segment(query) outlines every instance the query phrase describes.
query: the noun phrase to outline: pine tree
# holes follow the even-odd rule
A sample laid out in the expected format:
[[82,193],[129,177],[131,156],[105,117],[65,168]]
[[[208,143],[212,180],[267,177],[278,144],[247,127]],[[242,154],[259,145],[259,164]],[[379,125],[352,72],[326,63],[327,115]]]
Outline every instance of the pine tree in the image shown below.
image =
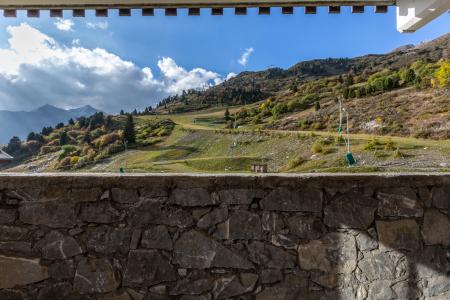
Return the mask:
[[124,130],[124,140],[128,142],[130,144],[132,144],[136,142],[134,127],[134,125],[133,116],[130,114],[128,114]]
[[27,137],[27,140],[28,142],[36,139],[36,134],[34,132],[30,132]]
[[320,104],[317,100],[315,103],[315,111],[319,111],[321,107],[320,108]]
[[69,119],[68,124],[72,126],[76,124],[75,123],[73,119],[71,119],[73,118]]
[[230,117],[230,113],[227,107],[224,114],[224,117],[225,121],[229,121],[231,119]]
[[120,115],[125,115],[123,108],[121,111],[120,109]]
[[59,142],[60,146],[66,145],[68,141],[67,131],[66,133],[66,131],[62,131],[60,136],[60,140]]

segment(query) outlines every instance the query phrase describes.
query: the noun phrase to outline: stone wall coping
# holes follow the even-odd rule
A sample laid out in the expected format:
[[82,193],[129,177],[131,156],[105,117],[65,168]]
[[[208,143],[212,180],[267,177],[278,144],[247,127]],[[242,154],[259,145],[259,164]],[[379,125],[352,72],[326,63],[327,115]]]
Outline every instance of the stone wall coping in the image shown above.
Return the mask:
[[450,178],[450,173],[438,172],[434,172],[430,173],[297,173],[293,174],[287,173],[271,173],[259,174],[237,173],[129,173],[125,174],[113,173],[0,173],[0,182],[3,178],[7,179],[16,178],[77,178],[81,177],[100,178],[121,178],[119,177],[131,178],[135,177],[140,178],[144,177],[183,178],[220,178],[224,177],[237,178],[241,177],[246,178],[268,178],[272,177],[287,178],[297,178],[301,179],[312,178],[342,178],[355,179],[371,177],[376,178],[409,178],[407,177],[424,178],[436,177],[443,178]]

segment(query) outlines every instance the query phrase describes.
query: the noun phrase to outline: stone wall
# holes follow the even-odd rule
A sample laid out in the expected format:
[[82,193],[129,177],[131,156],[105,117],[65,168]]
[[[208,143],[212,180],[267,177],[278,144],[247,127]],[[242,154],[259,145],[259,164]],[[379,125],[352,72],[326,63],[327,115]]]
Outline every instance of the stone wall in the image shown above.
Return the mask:
[[0,300],[36,299],[113,299],[117,300],[142,299],[182,299],[186,300],[223,299],[450,299],[450,175],[440,175],[270,176],[175,176],[53,175],[28,176],[24,175],[0,175]]

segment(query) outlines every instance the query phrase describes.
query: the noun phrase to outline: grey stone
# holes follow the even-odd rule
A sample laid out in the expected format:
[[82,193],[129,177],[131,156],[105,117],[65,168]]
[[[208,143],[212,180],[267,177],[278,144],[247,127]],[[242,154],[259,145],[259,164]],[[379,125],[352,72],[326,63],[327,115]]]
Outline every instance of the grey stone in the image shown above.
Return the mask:
[[416,287],[409,285],[408,281],[401,281],[392,285],[391,290],[395,293],[396,297],[395,299],[405,300],[414,299],[419,299],[420,297],[420,293],[417,289]]
[[0,270],[2,270],[0,273],[0,289],[5,289],[12,288],[18,286],[23,286],[34,283],[42,281],[49,277],[47,267],[40,265],[40,259],[30,259],[14,257],[9,257],[0,255]]
[[106,293],[116,290],[120,284],[118,277],[111,263],[106,259],[90,259],[84,258],[79,263],[76,270],[73,286],[74,290],[81,294]]
[[0,299],[5,300],[24,300],[24,295],[19,291],[15,290],[11,290],[3,289],[4,290],[0,290]]
[[25,223],[35,225],[45,225],[52,228],[70,228],[76,225],[77,220],[76,217],[76,206],[74,201],[67,200],[66,201],[63,195],[60,199],[41,202],[22,202],[19,210],[20,220]]
[[450,210],[450,186],[444,186],[442,187],[436,187],[432,189],[432,201],[433,205],[437,208],[448,210]]
[[335,273],[342,273],[347,274],[353,272],[356,267],[357,255],[355,238],[352,235],[343,233],[330,233],[317,240],[313,240],[306,244],[299,245],[298,249],[299,261],[300,267],[305,270],[320,270],[324,272]]
[[420,249],[420,237],[419,228],[415,220],[405,219],[406,220],[388,221],[377,221],[376,224],[379,240],[381,248],[386,249],[395,249],[412,250],[416,250]]
[[448,276],[444,274],[443,275],[439,275],[435,277],[427,278],[426,281],[426,286],[423,291],[424,296],[427,297],[432,297],[439,296],[443,294],[448,293],[450,290],[450,281]]
[[423,251],[417,253],[413,259],[415,266],[416,264],[417,276],[418,278],[431,277],[436,276],[436,274],[447,274],[450,270],[450,260],[446,259],[450,256],[450,249],[446,249],[441,247],[433,246],[425,246]]
[[376,232],[373,228],[369,228],[368,232],[363,232],[359,233],[356,237],[357,244],[360,251],[370,251],[375,249],[378,248],[378,241],[376,236]]
[[193,280],[187,279],[183,279],[177,282],[174,288],[170,291],[169,295],[199,295],[209,291],[213,289],[214,283],[213,278],[203,278],[201,279]]
[[226,299],[252,292],[258,279],[258,275],[250,273],[243,273],[238,276],[223,277],[215,281],[213,292],[214,299]]
[[128,204],[135,203],[139,201],[139,197],[137,189],[130,189],[116,188],[112,188],[111,191],[112,199],[116,202],[124,204]]
[[328,227],[343,228],[366,229],[374,222],[374,215],[377,205],[377,201],[374,199],[361,194],[353,193],[349,193],[335,199],[328,205],[324,209],[324,222]]
[[[58,192],[58,197],[53,197],[53,195],[48,196],[47,192],[45,199],[41,194],[40,196],[40,200],[57,199],[63,199],[67,198],[76,202],[94,202],[99,200],[102,195],[103,191],[102,188],[90,186],[92,187],[84,188],[72,188],[66,196],[65,192],[66,193],[63,189],[62,191],[65,195],[61,197]],[[61,186],[56,186],[56,190],[57,189],[61,190]]]
[[282,216],[278,213],[274,212],[270,212],[264,211],[262,214],[261,222],[263,231],[270,232],[278,232],[284,229],[285,227],[284,221]]
[[66,299],[69,297],[72,292],[72,288],[71,284],[67,283],[55,283],[57,284],[53,284],[45,286],[39,291],[37,298],[37,300],[41,300]]
[[124,254],[128,253],[131,237],[131,229],[127,228],[117,228],[105,225],[101,226],[88,231],[87,249],[100,253],[107,254],[112,254],[118,252]]
[[17,211],[14,209],[0,209],[0,224],[13,224],[15,221],[17,217]]
[[22,227],[6,226],[0,226],[0,240],[3,241],[16,241],[23,240],[27,237],[28,233],[27,229]]
[[272,286],[264,288],[261,292],[256,295],[256,300],[289,300],[308,299],[308,282],[307,275],[302,273],[297,274],[291,274],[287,275],[285,279],[281,282]]
[[185,295],[181,296],[180,300],[211,300],[212,298],[209,293],[204,295],[200,295],[196,296],[190,295]]
[[282,280],[283,278],[283,274],[281,270],[282,269],[262,269],[261,272],[260,279],[262,284],[270,284],[278,282]]
[[236,211],[231,215],[230,219],[223,223],[218,226],[218,230],[213,236],[219,239],[230,239],[235,240],[244,239],[261,239],[262,235],[262,230],[261,221],[259,215],[251,212],[245,211]]
[[183,228],[191,226],[193,223],[193,219],[192,215],[188,212],[181,209],[162,210],[161,203],[157,200],[153,199],[151,200],[143,200],[138,203],[129,210],[129,222],[133,225],[146,225],[150,224],[155,225],[162,225],[175,226]]
[[194,207],[201,206],[199,207],[206,206],[215,205],[219,203],[218,197],[213,197],[203,188],[192,188],[188,189],[176,188],[172,192],[169,198],[169,203],[178,205],[186,207]]
[[275,246],[263,243],[264,242],[254,241],[248,245],[249,259],[255,263],[262,266],[266,268],[281,269],[293,269],[296,265],[296,256],[292,255],[283,249],[279,248]]
[[164,226],[156,226],[144,231],[141,242],[142,247],[146,248],[155,249],[159,249],[171,251],[173,249],[173,245],[172,240],[166,227]]
[[81,206],[80,213],[79,217],[82,221],[92,223],[101,223],[103,224],[112,223],[120,220],[120,213],[113,207],[109,201],[100,201],[98,202],[93,202],[83,203]]
[[371,283],[370,283],[369,287],[367,300],[391,300],[396,299],[396,296],[394,292],[391,288],[390,285],[391,285],[391,281],[387,280],[379,280]]
[[202,269],[215,267],[220,268],[252,269],[253,268],[252,264],[246,260],[246,259],[226,248],[214,240],[196,231],[192,230],[185,233],[176,241],[174,249],[174,262],[184,268],[191,268]]
[[115,292],[100,296],[99,299],[100,300],[132,300],[132,299],[129,294],[125,291],[117,291]]
[[261,199],[265,196],[264,190],[258,189],[248,189],[242,188],[244,189],[232,189],[222,190],[218,191],[218,197],[220,200],[220,202],[229,205],[248,205],[252,203],[254,199]]
[[150,185],[152,186],[147,186],[141,189],[140,190],[141,197],[149,199],[154,198],[163,197],[167,197],[168,195],[168,191],[166,186],[162,185]]
[[0,250],[5,251],[16,253],[28,254],[32,252],[31,243],[27,242],[19,241],[10,241],[6,242],[0,242]]
[[123,279],[123,285],[128,287],[143,286],[150,286],[164,282],[175,281],[177,278],[175,269],[157,250],[133,250],[129,252],[128,261]]
[[317,239],[321,237],[326,231],[326,229],[321,220],[317,217],[312,216],[294,215],[288,219],[288,227],[291,233],[297,236],[302,239]]
[[282,247],[288,249],[296,249],[298,245],[299,241],[298,237],[294,235],[290,234],[275,234],[271,235],[271,243],[276,246]]
[[361,273],[359,275],[361,282],[371,282],[377,280],[392,280],[396,278],[397,266],[396,256],[393,257],[389,252],[379,251],[373,251],[365,254],[364,258],[358,263],[358,267]]
[[442,213],[437,210],[433,209],[434,210],[428,210],[425,212],[423,229],[422,232],[425,244],[430,245],[437,245],[450,246],[450,220],[448,216]]
[[80,254],[83,252],[80,246],[74,238],[70,236],[65,236],[61,233],[57,231],[51,231],[41,240],[37,242],[36,248],[40,249],[43,258],[48,259],[66,259]]
[[423,216],[423,203],[418,199],[415,191],[410,188],[403,187],[399,188],[384,189],[377,193],[377,198],[380,200],[378,204],[378,214],[382,217],[419,217]]
[[135,229],[134,231],[133,229],[130,245],[130,249],[133,250],[137,249],[139,245],[141,239],[142,231],[141,229]]
[[201,228],[202,229],[206,229],[212,226],[225,221],[228,217],[228,209],[225,207],[221,207],[213,210],[205,215],[201,217],[197,223],[197,227]]
[[143,300],[144,298],[144,297],[143,293],[141,293],[129,288],[126,289],[129,295],[131,296],[132,300]]
[[260,203],[262,209],[273,211],[294,211],[315,212],[319,212],[322,210],[323,194],[322,190],[308,188],[301,190],[291,190],[287,188],[281,187],[275,189],[266,196]]
[[64,260],[60,261],[57,261],[52,264],[48,267],[49,276],[53,279],[58,280],[72,279],[74,277],[75,269],[74,265],[72,260]]

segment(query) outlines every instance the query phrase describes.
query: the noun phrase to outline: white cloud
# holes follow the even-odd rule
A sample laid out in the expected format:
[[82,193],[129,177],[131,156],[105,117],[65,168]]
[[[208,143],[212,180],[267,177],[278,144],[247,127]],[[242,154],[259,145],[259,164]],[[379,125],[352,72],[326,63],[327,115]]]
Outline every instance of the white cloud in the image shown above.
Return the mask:
[[79,46],[81,43],[80,39],[73,39],[71,43],[72,43],[73,46]]
[[238,61],[238,63],[242,65],[242,66],[246,66],[250,57],[250,55],[254,52],[254,48],[247,48],[243,53]]
[[237,76],[237,74],[233,72],[229,73],[226,77],[226,80],[228,80]]
[[57,28],[58,29],[62,31],[73,31],[73,29],[74,25],[75,25],[73,21],[69,19],[66,19],[58,18],[54,24]]
[[109,23],[105,21],[103,22],[87,22],[86,25],[88,28],[100,30],[104,30],[108,29],[109,25]]
[[141,67],[101,48],[89,49],[80,46],[80,41],[74,40],[70,46],[60,44],[54,39],[25,23],[20,25],[7,27],[7,31],[10,36],[8,40],[9,46],[0,50],[0,109],[21,110],[33,109],[44,104],[50,104],[62,107],[77,107],[88,104],[105,111],[116,112],[123,108],[127,110],[137,107],[143,107],[154,104],[162,98],[189,89],[199,89],[217,84],[225,80],[219,74],[200,68],[188,70],[180,66],[170,57],[159,58],[157,64],[161,74],[157,79],[150,67]]

